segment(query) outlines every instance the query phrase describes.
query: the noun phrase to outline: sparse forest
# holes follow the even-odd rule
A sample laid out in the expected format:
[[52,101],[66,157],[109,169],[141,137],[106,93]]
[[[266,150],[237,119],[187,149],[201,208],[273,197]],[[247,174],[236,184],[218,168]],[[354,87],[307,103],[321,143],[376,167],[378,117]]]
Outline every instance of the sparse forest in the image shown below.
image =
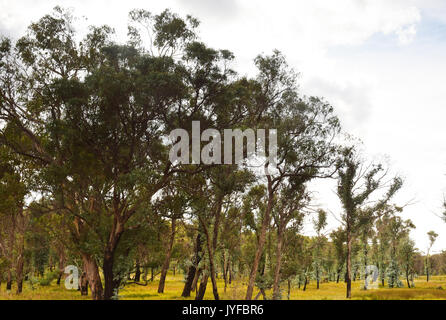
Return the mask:
[[[253,60],[258,75],[251,77],[241,75],[233,68],[233,52],[208,47],[198,36],[199,21],[192,16],[182,17],[167,9],[157,15],[141,9],[129,12],[128,40],[117,43],[112,26],[91,26],[86,34],[77,33],[76,19],[69,10],[57,7],[32,25],[20,39],[0,38],[0,299],[205,299],[376,299],[375,294],[386,299],[446,298],[446,251],[439,253],[431,250],[438,236],[434,231],[428,232],[429,248],[418,248],[409,233],[416,227],[412,221],[401,218],[407,203],[399,203],[395,197],[404,191],[404,177],[396,176],[389,164],[375,161],[364,152],[361,143],[345,132],[333,106],[322,97],[307,96],[299,90],[299,74],[290,67],[281,51],[259,55]],[[197,157],[206,152],[226,164],[205,163],[183,164],[170,161],[171,145],[169,134],[177,128],[185,129],[193,140],[192,121],[199,121],[201,130],[277,130],[277,170],[269,171],[267,162],[254,169],[245,161],[231,165],[208,144],[216,137],[201,138]],[[330,182],[336,185],[334,192],[342,209],[338,212],[316,205],[314,185]],[[68,290],[65,286],[67,265],[78,267],[78,290]],[[380,290],[367,289],[366,282],[375,282]],[[333,215],[337,221],[336,228],[329,224]],[[376,266],[377,273],[370,272],[369,266]],[[194,157],[197,151],[192,148],[189,154]]]

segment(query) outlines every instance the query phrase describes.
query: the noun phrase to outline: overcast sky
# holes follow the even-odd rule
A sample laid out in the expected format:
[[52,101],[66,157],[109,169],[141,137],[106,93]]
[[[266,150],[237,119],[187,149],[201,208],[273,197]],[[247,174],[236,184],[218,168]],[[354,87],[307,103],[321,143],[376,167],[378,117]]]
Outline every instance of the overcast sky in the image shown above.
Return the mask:
[[[446,0],[370,0],[304,1],[168,0],[162,1],[140,0],[98,1],[46,0],[20,1],[0,0],[0,33],[14,37],[22,35],[29,23],[37,20],[57,5],[73,8],[76,16],[86,16],[89,24],[109,24],[116,29],[118,37],[125,37],[128,11],[134,8],[142,8],[157,14],[167,7],[182,15],[192,14],[201,20],[200,38],[210,46],[233,51],[237,57],[235,69],[242,74],[253,75],[254,69],[252,61],[256,55],[278,49],[285,54],[291,66],[301,74],[301,92],[307,95],[324,96],[335,108],[345,130],[363,141],[367,153],[372,156],[388,155],[393,170],[405,176],[405,185],[397,199],[400,204],[413,200],[414,204],[405,209],[403,217],[412,220],[418,228],[411,233],[422,251],[427,247],[427,232],[433,230],[440,234],[433,251],[446,250],[446,225],[435,215],[441,212],[441,204],[446,188],[446,57]],[[333,184],[326,183],[318,188],[318,204],[329,208],[337,215],[340,209],[336,202]],[[331,228],[337,221],[330,216]]]

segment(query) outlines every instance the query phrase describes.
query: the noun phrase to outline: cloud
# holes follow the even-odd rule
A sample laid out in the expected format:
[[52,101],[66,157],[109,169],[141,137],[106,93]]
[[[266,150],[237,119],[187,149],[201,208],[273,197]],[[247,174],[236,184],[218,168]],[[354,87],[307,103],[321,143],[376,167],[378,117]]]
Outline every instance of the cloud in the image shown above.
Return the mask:
[[203,16],[224,19],[228,18],[233,17],[237,14],[237,10],[238,6],[235,0],[223,0],[225,1],[217,0],[178,0],[179,4],[187,11],[188,11],[199,18]]
[[371,88],[365,84],[355,83],[342,83],[314,77],[305,82],[303,86],[304,92],[313,95],[322,96],[328,100],[332,105],[336,106],[336,110],[344,126],[352,129],[360,127],[368,121],[372,108],[369,95]]

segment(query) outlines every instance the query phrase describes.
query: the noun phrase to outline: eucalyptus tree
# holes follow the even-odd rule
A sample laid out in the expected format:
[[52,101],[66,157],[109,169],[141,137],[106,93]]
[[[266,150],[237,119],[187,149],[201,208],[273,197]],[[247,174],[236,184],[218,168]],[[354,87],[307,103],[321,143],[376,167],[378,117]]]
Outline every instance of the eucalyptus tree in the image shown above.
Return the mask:
[[322,233],[325,228],[326,228],[327,224],[327,215],[325,211],[321,209],[317,211],[317,218],[313,220],[314,229],[316,233],[313,254],[313,265],[314,275],[316,279],[317,285],[317,289],[321,288],[320,287],[320,281],[322,273],[322,266],[324,257],[322,256],[324,247],[326,240],[325,236]]
[[166,188],[165,193],[160,200],[155,205],[160,215],[170,220],[170,233],[168,239],[167,249],[161,272],[158,288],[158,293],[164,293],[165,282],[171,259],[174,246],[175,238],[177,230],[177,222],[182,219],[188,205],[189,200],[183,192],[182,194],[181,189],[170,188]]
[[401,241],[408,236],[411,229],[416,228],[410,220],[404,220],[398,216],[391,216],[388,221],[387,227],[387,231],[389,235],[390,243],[390,262],[387,270],[388,284],[389,288],[400,287],[403,285],[399,279],[400,274],[400,270],[398,258],[398,250],[400,246]]
[[[265,173],[264,177],[267,193],[267,203],[260,231],[255,255],[248,281],[246,300],[252,299],[254,285],[268,230],[271,220],[271,216],[280,187],[286,183],[295,186],[296,188],[315,178],[332,176],[335,172],[334,167],[337,150],[337,146],[333,141],[339,132],[340,126],[337,118],[333,113],[333,109],[327,102],[315,97],[300,97],[297,89],[296,75],[288,66],[284,57],[277,50],[270,56],[259,56],[254,60],[259,71],[257,78],[260,87],[255,93],[257,108],[263,111],[259,114],[257,125],[269,130],[277,129],[277,159],[267,159],[264,164]],[[277,165],[277,170],[269,170],[271,165]]]
[[273,299],[277,300],[280,299],[280,284],[281,276],[282,254],[284,243],[284,239],[287,228],[292,224],[294,228],[302,223],[305,213],[303,210],[308,204],[309,200],[309,196],[305,189],[305,185],[299,185],[296,187],[290,185],[282,187],[278,196],[276,204],[272,212],[272,214],[277,233],[276,246],[276,253],[275,251],[276,260],[274,270],[273,295]]
[[230,197],[229,197],[225,205],[227,209],[223,210],[222,214],[224,215],[222,221],[221,237],[220,239],[222,252],[221,253],[221,269],[225,285],[224,288],[225,293],[228,285],[231,284],[234,276],[234,266],[238,261],[238,257],[240,257],[243,238],[242,237],[242,231],[244,218],[242,210],[242,193],[237,193]]
[[207,278],[210,276],[212,284],[214,298],[219,301],[216,276],[216,253],[221,250],[220,236],[222,225],[222,220],[226,215],[230,207],[225,205],[225,201],[229,200],[237,193],[244,192],[246,187],[253,182],[254,177],[251,172],[244,170],[240,170],[234,165],[221,165],[210,168],[201,174],[197,174],[193,179],[195,183],[191,185],[191,179],[187,182],[192,200],[192,208],[202,231],[205,237],[208,261],[209,265],[209,272],[205,274],[201,284],[203,288],[198,298],[202,300],[207,283]]
[[[347,241],[347,257],[346,261],[347,265],[346,275],[347,289],[346,297],[351,299],[352,247],[353,241],[358,236],[357,232],[361,226],[374,220],[379,216],[380,212],[402,186],[402,179],[398,177],[392,178],[386,187],[386,172],[381,164],[364,165],[366,164],[358,155],[357,151],[353,148],[346,148],[339,162],[337,194],[342,204],[344,211],[342,217],[345,229]],[[378,190],[387,187],[381,198],[375,201],[371,201],[370,197]]]
[[[398,252],[399,252],[400,259],[404,272],[408,288],[413,287],[413,278],[415,271],[415,256],[417,252],[414,241],[407,236],[401,240],[400,245]],[[412,281],[412,286],[410,285]]]
[[429,243],[426,254],[425,263],[426,281],[429,282],[430,272],[431,269],[430,252],[432,248],[432,247],[436,240],[438,236],[438,234],[437,233],[433,231],[430,231],[426,234],[428,235]]
[[280,276],[283,281],[287,280],[287,299],[290,300],[291,288],[294,283],[297,282],[300,288],[302,277],[301,273],[303,262],[303,252],[302,248],[304,240],[304,236],[301,235],[303,224],[299,221],[295,221],[285,230],[283,254],[282,261],[283,259]]
[[336,263],[336,283],[338,283],[343,269],[344,269],[347,255],[346,252],[346,235],[345,230],[341,227],[338,228],[330,233],[330,238],[333,244]]

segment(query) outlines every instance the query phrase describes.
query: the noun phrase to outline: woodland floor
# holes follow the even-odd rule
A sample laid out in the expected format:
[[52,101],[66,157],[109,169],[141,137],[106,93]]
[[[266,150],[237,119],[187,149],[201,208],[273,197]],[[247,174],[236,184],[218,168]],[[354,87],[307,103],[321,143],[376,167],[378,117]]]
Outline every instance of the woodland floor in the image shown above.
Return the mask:
[[[415,282],[415,288],[400,288],[396,289],[382,288],[367,291],[361,290],[362,281],[353,282],[352,299],[380,300],[446,300],[446,276],[434,276],[428,283],[425,278],[418,278]],[[79,291],[67,290],[62,283],[59,287],[54,280],[49,286],[43,286],[35,285],[34,289],[27,283],[24,284],[24,289],[22,295],[15,295],[15,290],[14,285],[11,292],[6,292],[4,281],[0,286],[0,300],[17,300],[21,299],[30,300],[89,300],[90,296],[81,296]],[[120,299],[141,300],[188,300],[180,296],[184,285],[183,281],[184,277],[178,274],[175,276],[169,275],[166,281],[165,294],[157,294],[158,281],[149,282],[147,286],[142,286],[134,284],[128,284],[124,289],[120,291]],[[344,283],[321,283],[319,291],[316,288],[316,282],[312,280],[305,291],[296,288],[292,288],[290,298],[292,300],[340,300],[345,299],[345,292],[346,288]],[[246,284],[242,281],[234,281],[224,293],[224,283],[222,279],[218,279],[218,283],[219,293],[222,300],[238,300],[243,299],[246,291]],[[206,292],[205,299],[213,299],[211,284],[210,282]],[[282,296],[286,299],[286,291],[284,291]],[[194,299],[195,294],[193,294],[189,301]],[[267,291],[268,297],[271,293]],[[286,284],[283,285],[285,290]]]

